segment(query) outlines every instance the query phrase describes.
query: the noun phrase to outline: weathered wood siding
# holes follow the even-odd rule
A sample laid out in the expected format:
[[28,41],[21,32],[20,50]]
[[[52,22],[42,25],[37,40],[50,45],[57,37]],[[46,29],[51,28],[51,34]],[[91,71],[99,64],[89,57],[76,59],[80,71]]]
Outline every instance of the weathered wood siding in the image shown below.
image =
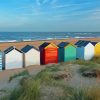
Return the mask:
[[25,56],[25,67],[32,65],[40,65],[40,52],[34,49],[29,50],[27,53],[26,52],[24,58]]
[[100,42],[96,44],[95,47],[95,55],[96,57],[100,57]]
[[3,66],[2,63],[2,52],[0,50],[0,69],[1,71]]
[[60,62],[64,62],[64,48],[59,48],[58,51],[58,61]]
[[76,50],[76,58],[83,60],[84,60],[84,47],[77,47]]
[[70,45],[65,48],[65,52],[64,55],[65,55],[64,59],[65,63],[67,61],[71,61],[76,59],[76,47]]
[[54,46],[56,45],[50,44],[48,46],[40,48],[40,60],[41,64],[45,64],[54,63],[58,63],[58,47]]
[[87,60],[91,60],[94,56],[94,46],[90,43],[85,47],[84,52],[84,59]]
[[23,66],[23,54],[20,52],[14,49],[15,50],[10,51],[9,53],[5,54],[5,69],[11,69],[22,68]]
[[52,63],[58,63],[58,48],[49,48],[45,49],[45,64]]

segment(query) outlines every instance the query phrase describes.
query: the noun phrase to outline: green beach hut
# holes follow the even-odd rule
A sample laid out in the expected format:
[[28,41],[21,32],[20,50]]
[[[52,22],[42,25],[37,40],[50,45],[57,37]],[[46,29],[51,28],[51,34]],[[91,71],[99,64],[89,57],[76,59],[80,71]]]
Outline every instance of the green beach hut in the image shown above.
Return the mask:
[[58,52],[58,58],[59,62],[64,62],[71,61],[76,59],[76,46],[73,44],[65,42],[61,42],[58,46],[59,47]]

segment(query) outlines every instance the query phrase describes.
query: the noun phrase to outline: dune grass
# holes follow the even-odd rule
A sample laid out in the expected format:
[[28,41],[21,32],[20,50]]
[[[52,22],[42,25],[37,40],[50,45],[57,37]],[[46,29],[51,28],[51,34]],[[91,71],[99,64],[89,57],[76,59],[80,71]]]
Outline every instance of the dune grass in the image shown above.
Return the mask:
[[29,74],[30,73],[26,70],[23,71],[17,74],[15,74],[9,78],[9,82],[10,82],[15,78],[16,78],[20,76],[28,76]]
[[59,97],[59,100],[100,100],[100,88],[95,87],[97,88],[93,87],[95,88],[90,88],[84,89],[86,88],[78,89],[72,88],[69,92],[68,88],[66,89],[68,90],[64,91],[64,95]]
[[4,97],[0,97],[0,100],[10,100],[9,97],[10,96],[2,96]]
[[18,100],[23,91],[22,90],[21,88],[15,88],[12,92],[11,90],[11,94],[9,96],[9,100]]
[[[52,100],[50,99],[54,100],[100,100],[100,88],[95,87],[90,89],[91,88],[83,89],[85,88],[79,89],[77,89],[66,86],[66,87],[61,88],[64,90],[62,91],[59,87],[59,91],[56,92],[59,94],[56,94],[52,95],[56,97],[54,98],[56,99],[53,99],[54,97],[48,98],[48,100]],[[31,79],[32,83],[32,88],[29,87],[29,86],[23,89],[17,89],[13,91],[12,92],[10,96],[1,98],[0,100],[43,100],[40,98],[44,95],[42,94],[41,96],[41,88],[39,84],[36,84],[40,81],[35,81],[35,83],[33,86],[33,82]],[[49,91],[46,91],[46,94],[44,94],[45,96],[48,95]],[[30,85],[30,83],[27,84]],[[45,100],[47,100],[46,98]]]
[[29,80],[25,80],[24,79],[23,84],[22,83],[20,88],[17,88],[10,92],[12,93],[8,96],[6,96],[2,98],[0,98],[0,100],[39,100],[40,92],[40,87],[41,89],[40,85],[40,81],[39,80],[27,79]]
[[89,89],[87,93],[89,97],[91,97],[92,100],[100,100],[100,87],[91,87],[93,88]]
[[96,70],[100,70],[100,58],[98,57],[99,58],[94,58],[89,61],[80,60],[72,61],[72,64],[76,64],[80,65],[80,67],[79,72],[82,73],[86,71]]
[[[56,80],[54,77],[58,72],[63,71],[63,72],[65,71],[64,66],[68,63],[60,63],[62,64],[48,66],[48,67],[40,72],[35,76],[33,77],[34,76],[29,77],[31,76],[25,78],[25,77],[21,80],[20,85],[21,83],[21,87],[18,89],[13,90],[9,96],[8,95],[8,99],[1,99],[0,100],[52,100],[50,99],[55,100],[100,100],[100,88],[98,87],[94,87],[85,89],[85,88],[78,89],[70,87],[64,79],[62,79]],[[99,62],[100,58],[98,61],[94,61],[98,58],[95,58],[90,61],[79,61],[79,60],[72,62],[69,63],[72,64],[77,64],[81,65],[80,70],[82,72],[87,70],[94,69],[99,67]],[[28,73],[26,72],[22,72],[17,75],[13,76],[10,80],[19,76],[28,75]],[[43,97],[48,97],[48,99],[40,99]],[[45,92],[44,88],[44,86],[47,90]],[[53,94],[49,92],[52,90]],[[56,90],[57,87],[60,90]],[[67,66],[66,69],[67,71]]]
[[84,89],[80,89],[76,90],[78,89],[73,89],[72,96],[69,97],[70,100],[94,100],[91,98],[92,97],[88,95],[86,90]]
[[100,57],[95,57],[92,59],[87,61],[81,60],[72,61],[72,63],[82,65],[87,65],[85,66],[89,65],[87,66],[91,65],[95,65],[100,64]]
[[100,57],[96,57],[91,60],[91,61],[95,63],[100,64]]
[[31,80],[27,80],[23,83],[22,87],[22,91],[23,91],[21,95],[20,95],[18,100],[39,100],[40,92],[40,88],[41,88],[40,84],[40,80],[36,80],[30,79]]

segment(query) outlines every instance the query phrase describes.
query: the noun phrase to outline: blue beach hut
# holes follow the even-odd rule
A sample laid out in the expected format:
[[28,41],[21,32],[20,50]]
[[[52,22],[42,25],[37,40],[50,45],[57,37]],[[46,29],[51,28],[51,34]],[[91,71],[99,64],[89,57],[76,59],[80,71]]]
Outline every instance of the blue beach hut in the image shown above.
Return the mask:
[[76,57],[79,59],[85,60],[89,60],[93,58],[94,56],[94,48],[93,44],[89,41],[80,40],[76,43],[74,44],[77,46],[76,53]]

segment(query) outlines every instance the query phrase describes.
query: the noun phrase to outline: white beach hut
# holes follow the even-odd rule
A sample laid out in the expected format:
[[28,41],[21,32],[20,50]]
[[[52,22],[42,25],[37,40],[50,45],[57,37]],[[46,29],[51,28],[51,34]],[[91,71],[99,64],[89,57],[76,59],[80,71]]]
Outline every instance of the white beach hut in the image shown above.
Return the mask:
[[40,51],[36,48],[34,46],[26,45],[25,47],[20,50],[24,53],[24,66],[26,67],[32,65],[40,65]]
[[78,60],[79,59],[88,60],[92,59],[94,56],[94,46],[90,41],[86,41],[80,40],[82,41],[78,41],[75,45],[77,46],[77,51],[76,49],[77,55]]
[[19,50],[13,46],[10,47],[4,51],[4,69],[11,69],[22,68],[23,66],[23,55],[22,51]]

